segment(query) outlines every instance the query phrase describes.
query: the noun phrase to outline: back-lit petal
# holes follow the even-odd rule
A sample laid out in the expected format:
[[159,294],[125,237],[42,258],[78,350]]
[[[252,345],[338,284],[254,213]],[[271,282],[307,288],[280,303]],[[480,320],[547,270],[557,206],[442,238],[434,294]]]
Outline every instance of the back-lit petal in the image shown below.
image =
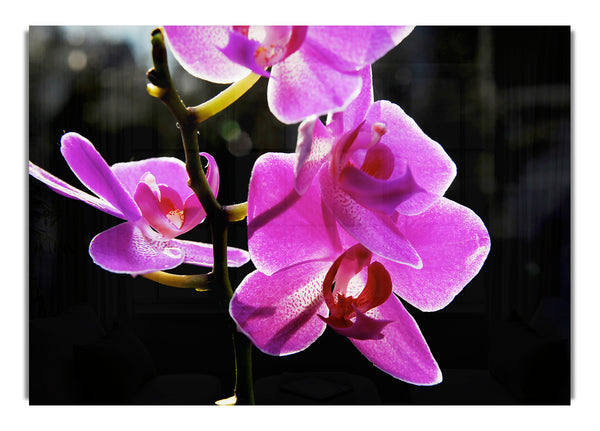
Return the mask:
[[375,254],[399,263],[411,266],[418,269],[423,265],[418,253],[405,236],[388,217],[372,211],[355,202],[333,179],[328,170],[322,169],[319,175],[319,181],[324,202],[331,211],[341,226],[360,243]]
[[269,275],[283,268],[309,260],[335,258],[341,253],[337,229],[337,224],[329,211],[321,203],[318,181],[314,181],[301,197],[294,188],[294,176],[295,154],[268,153],[261,156],[254,165],[250,182],[248,200],[248,243],[253,262],[260,271]]
[[124,214],[107,201],[104,199],[91,195],[72,186],[39,167],[31,162],[29,162],[29,174],[45,184],[54,191],[66,197],[79,200],[95,208],[119,218],[125,219]]
[[126,222],[109,229],[95,236],[92,240],[89,247],[89,253],[95,263],[106,270],[117,273],[126,273],[135,275],[174,268],[182,263],[184,259],[184,252],[168,245],[168,243],[159,240],[158,236],[147,226],[143,226],[130,222]]
[[436,311],[448,305],[454,298],[480,270],[490,250],[490,237],[486,228],[481,219],[470,209],[445,198],[442,198],[425,212],[415,216],[398,216],[397,226],[418,251],[424,266],[418,270],[375,257],[383,262],[390,273],[396,293],[412,305],[424,311]]
[[166,36],[166,41],[176,59],[188,73],[202,79],[217,83],[230,83],[241,79],[249,74],[249,69],[230,60],[221,50],[227,46],[230,37],[233,32],[229,26],[164,26],[163,29]]
[[113,173],[108,165],[89,140],[76,133],[71,132],[64,135],[61,139],[61,152],[72,170],[82,183],[89,189],[97,195],[110,203],[116,208],[123,213],[127,220],[132,221],[136,221],[141,217],[141,213],[132,197]]
[[416,322],[396,297],[392,294],[384,304],[367,312],[367,316],[376,320],[390,322],[381,329],[382,339],[364,339],[348,338],[362,354],[381,370],[403,381],[418,385],[432,385],[441,382],[442,378],[441,372]]
[[269,276],[257,271],[250,273],[235,291],[230,304],[230,314],[237,324],[239,329],[248,336],[255,346],[264,352],[273,355],[288,355],[305,349],[319,337],[325,329],[326,325],[317,314],[325,314],[327,309],[322,298],[321,289],[322,282],[330,262],[322,262],[316,261],[290,267]]

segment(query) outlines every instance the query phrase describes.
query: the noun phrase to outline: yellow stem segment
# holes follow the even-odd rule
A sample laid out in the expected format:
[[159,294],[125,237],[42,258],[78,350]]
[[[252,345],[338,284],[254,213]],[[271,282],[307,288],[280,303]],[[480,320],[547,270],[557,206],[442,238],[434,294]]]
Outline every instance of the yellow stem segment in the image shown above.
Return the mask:
[[183,275],[172,274],[162,271],[157,271],[151,273],[141,274],[143,277],[167,286],[179,288],[193,288],[197,291],[202,292],[208,291],[209,278],[209,274]]
[[242,203],[232,205],[224,206],[223,209],[226,215],[227,221],[230,222],[243,221],[247,216],[247,201]]
[[197,106],[188,108],[194,114],[197,124],[202,122],[223,110],[234,102],[245,93],[258,81],[261,76],[252,72],[248,76],[232,84],[227,88],[211,99]]

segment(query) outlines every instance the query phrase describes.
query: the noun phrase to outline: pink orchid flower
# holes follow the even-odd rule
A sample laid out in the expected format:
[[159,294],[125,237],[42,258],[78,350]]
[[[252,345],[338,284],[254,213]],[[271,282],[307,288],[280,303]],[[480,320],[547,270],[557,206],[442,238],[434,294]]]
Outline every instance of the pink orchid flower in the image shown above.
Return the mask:
[[398,106],[388,101],[373,102],[371,70],[369,65],[360,72],[363,79],[363,85],[360,95],[343,111],[329,116],[326,126],[316,117],[308,118],[299,126],[295,172],[295,188],[302,195],[316,177],[324,202],[335,218],[354,238],[372,252],[396,262],[419,268],[423,265],[418,254],[406,238],[402,226],[395,221],[399,215],[417,215],[431,207],[445,192],[456,175],[456,166],[440,145],[427,136],[409,116]]
[[249,189],[248,212],[249,252],[257,269],[245,278],[235,292],[230,305],[230,313],[241,331],[263,352],[273,355],[286,355],[305,350],[322,334],[327,326],[350,340],[362,354],[377,367],[396,378],[418,385],[429,385],[441,382],[441,372],[415,321],[405,309],[399,297],[421,310],[432,311],[445,307],[479,271],[489,251],[490,243],[488,232],[479,217],[469,209],[445,198],[439,199],[425,211],[414,215],[397,215],[394,224],[418,252],[422,265],[420,269],[394,261],[373,252],[358,242],[342,228],[323,201],[320,185],[316,181],[309,184],[302,196],[295,190],[294,171],[297,156],[293,154],[267,153],[259,158],[254,166]]
[[290,124],[299,122],[310,115],[322,115],[335,110],[343,109],[358,93],[361,87],[361,77],[358,71],[381,57],[398,44],[412,31],[413,27],[352,26],[164,26],[166,39],[176,58],[183,68],[196,77],[216,83],[230,83],[240,80],[251,72],[271,78],[268,83],[267,96],[271,112],[283,123]]
[[[201,223],[207,215],[196,196],[187,184],[188,176],[183,162],[174,158],[155,158],[132,162],[118,163],[110,167],[89,140],[76,133],[66,133],[61,139],[61,152],[72,170],[82,183],[97,196],[90,195],[70,185],[30,162],[29,173],[61,195],[82,201],[102,211],[127,221],[94,236],[90,244],[89,253],[95,263],[108,271],[135,275],[173,268],[183,263],[209,267],[213,265],[212,246],[208,244],[174,239]],[[206,153],[201,153],[208,161],[207,179],[213,192],[217,194],[219,182],[218,168],[213,157]],[[228,247],[228,265],[238,267],[249,261],[248,251]]]

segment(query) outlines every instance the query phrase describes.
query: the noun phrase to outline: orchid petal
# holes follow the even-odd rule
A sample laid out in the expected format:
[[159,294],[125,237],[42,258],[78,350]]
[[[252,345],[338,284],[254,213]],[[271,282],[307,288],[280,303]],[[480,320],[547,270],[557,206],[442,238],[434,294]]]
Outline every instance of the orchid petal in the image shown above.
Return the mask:
[[323,200],[331,211],[340,225],[360,243],[375,254],[399,263],[405,264],[418,269],[422,267],[422,263],[417,252],[403,234],[392,222],[390,218],[371,211],[356,202],[338,185],[334,181],[328,169],[322,169],[319,174],[319,179]]
[[365,116],[370,106],[374,101],[372,81],[372,70],[370,64],[359,71],[362,81],[361,89],[359,94],[343,111],[339,111],[331,114],[327,123],[327,128],[336,136],[341,136],[346,131],[352,130],[358,126],[365,118]]
[[181,210],[183,207],[183,202],[181,196],[172,188],[166,185],[162,184],[158,186],[160,193],[160,198],[159,205],[163,213],[166,213],[175,209]]
[[427,193],[415,182],[411,170],[407,168],[403,176],[389,180],[384,180],[378,179],[353,166],[348,166],[343,169],[340,179],[340,187],[351,197],[358,203],[369,209],[387,214],[391,214],[404,202],[414,198],[416,194],[423,194]]
[[47,185],[49,187],[54,191],[66,197],[79,200],[95,208],[119,218],[126,219],[122,212],[117,209],[107,201],[84,192],[72,186],[39,167],[31,162],[29,162],[29,171],[30,175]]
[[[183,263],[206,267],[212,267],[214,263],[212,244],[175,239],[169,240],[169,246],[179,249],[185,254]],[[240,267],[247,263],[250,259],[249,253],[245,250],[233,247],[227,247],[227,265],[230,267]]]
[[186,170],[184,162],[176,158],[170,157],[161,157],[159,158],[153,158],[136,161],[116,163],[111,166],[112,171],[132,197],[134,196],[139,182],[146,173],[151,173],[154,177],[157,185],[163,184],[168,186],[176,191],[183,199],[193,193],[192,189],[187,184],[189,177]]
[[321,293],[321,285],[330,262],[316,261],[290,267],[269,276],[257,271],[250,273],[235,291],[230,304],[230,314],[237,324],[240,331],[247,335],[256,347],[267,354],[276,355],[286,355],[298,352],[307,348],[324,332],[326,325],[317,315],[328,312]]
[[206,217],[206,213],[200,202],[195,194],[191,194],[187,199],[184,204],[183,208],[183,212],[184,218],[183,223],[180,229],[180,234],[187,232],[199,224],[203,222]]
[[398,26],[394,27],[378,26],[310,26],[303,47],[309,45],[323,56],[338,70],[355,71],[374,62],[400,43],[415,28],[410,26]]
[[228,44],[229,39],[233,32],[230,27],[222,26],[164,26],[163,29],[166,36],[166,42],[170,47],[176,59],[188,73],[201,79],[217,83],[229,83],[237,81],[247,76],[249,72],[248,68],[233,62],[226,57],[221,50]]
[[485,226],[479,217],[470,209],[445,198],[442,198],[425,212],[415,216],[399,216],[397,222],[398,227],[418,251],[423,263],[423,268],[418,270],[374,257],[374,259],[381,260],[388,270],[392,278],[396,293],[412,305],[423,311],[435,311],[445,307],[481,269],[490,249],[490,238]]
[[396,297],[392,294],[385,303],[367,312],[366,316],[379,321],[390,322],[382,328],[381,333],[384,336],[380,339],[365,339],[349,338],[359,351],[378,368],[394,377],[409,383],[420,385],[431,385],[439,383],[442,379],[441,372],[426,343],[416,322]]
[[386,101],[376,101],[369,109],[366,116],[366,124],[381,122],[387,126],[387,132],[382,137],[380,142],[390,148],[395,156],[395,169],[390,178],[397,178],[404,175],[408,166],[416,183],[427,192],[414,194],[396,208],[403,214],[412,215],[422,212],[444,194],[456,175],[456,166],[441,146],[426,135],[413,120],[398,106]]
[[136,221],[142,217],[139,209],[132,197],[119,181],[105,161],[89,140],[78,134],[70,132],[62,136],[61,141],[61,151],[65,159],[74,173],[85,186],[97,195],[110,203],[116,208],[121,211],[127,220],[132,221]]
[[[327,323],[338,333],[345,336],[358,339],[379,339],[383,337],[381,330],[391,321],[373,319],[363,313],[386,302],[392,292],[392,284],[390,276],[384,266],[379,261],[368,265],[368,271],[362,271],[353,281],[353,285],[360,284],[362,291],[355,299],[347,296],[344,291],[334,302],[331,290],[331,273],[337,271],[335,289],[338,294],[338,288],[337,277],[342,276],[342,283],[346,283],[349,276],[355,275],[366,264],[365,259],[370,259],[371,253],[365,253],[366,249],[361,245],[350,250],[359,251],[356,263],[358,267],[352,268],[352,265],[346,265],[345,271],[349,273],[344,277],[340,259],[336,260],[327,274],[323,284],[323,293],[325,301],[330,311],[330,316],[321,318]],[[344,263],[354,263],[344,258]],[[351,309],[345,307],[351,304]],[[354,314],[354,321],[350,320]]]
[[[213,156],[208,153],[200,152],[199,155],[207,159],[206,176],[207,181],[215,197],[218,196],[220,177],[218,166]],[[187,178],[187,172],[186,174],[186,180]]]
[[262,76],[269,77],[269,73],[265,71],[265,66],[258,65],[255,54],[261,46],[260,42],[248,38],[248,37],[237,32],[230,32],[228,43],[221,51],[228,59],[235,63],[245,67],[251,71]]
[[331,67],[324,57],[303,44],[301,48],[283,61],[273,66],[267,89],[267,97],[270,110],[278,120],[286,124],[298,123],[311,115],[324,115],[331,111],[344,109],[359,93],[361,84],[360,74],[356,72],[343,72]]
[[361,340],[378,340],[384,337],[382,331],[385,326],[392,322],[388,320],[379,320],[370,317],[355,308],[356,318],[352,325],[347,327],[336,327],[329,318],[320,317],[337,333],[352,339]]
[[166,238],[172,238],[178,235],[181,231],[172,222],[168,220],[159,202],[148,184],[142,181],[138,185],[136,192],[134,196],[137,203],[146,221]]
[[368,267],[368,277],[364,288],[358,297],[355,299],[354,304],[357,311],[365,312],[384,303],[392,293],[392,282],[389,274],[384,265],[379,262],[373,262]]
[[[258,270],[268,275],[288,266],[315,259],[335,259],[341,252],[336,223],[329,211],[322,205],[317,180],[311,184],[304,195],[300,196],[294,188],[294,173],[295,154],[268,153],[261,156],[255,163],[250,180],[248,199],[248,245],[252,260]],[[290,244],[294,245],[293,252],[290,252]]]
[[127,273],[135,276],[140,274],[173,268],[181,264],[184,258],[183,251],[170,246],[168,242],[160,240],[160,235],[152,231],[148,226],[140,225],[130,222],[126,222],[109,229],[95,236],[92,240],[89,247],[89,253],[95,263],[106,270],[117,273]]
[[312,116],[301,123],[298,129],[298,139],[296,147],[296,151],[297,159],[294,170],[295,182],[295,189],[301,195],[304,193],[316,176],[318,171],[326,160],[332,148],[333,137],[317,117]]

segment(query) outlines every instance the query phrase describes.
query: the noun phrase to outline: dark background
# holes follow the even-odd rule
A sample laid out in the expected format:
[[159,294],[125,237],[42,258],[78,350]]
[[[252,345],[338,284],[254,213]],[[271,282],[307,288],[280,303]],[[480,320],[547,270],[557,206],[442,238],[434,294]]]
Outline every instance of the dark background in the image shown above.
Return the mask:
[[[492,239],[491,252],[482,270],[448,307],[436,313],[424,313],[406,305],[418,323],[443,373],[445,381],[433,387],[417,387],[401,382],[376,369],[345,339],[329,330],[306,351],[278,359],[253,350],[257,402],[267,403],[402,404],[569,404],[571,391],[570,301],[571,297],[571,32],[569,27],[419,27],[398,46],[373,66],[375,99],[386,99],[401,106],[429,136],[440,143],[456,163],[458,175],[445,196],[473,209],[484,221]],[[233,358],[229,317],[211,294],[160,286],[145,279],[109,273],[94,265],[86,251],[93,236],[121,221],[79,202],[59,196],[33,178],[29,179],[29,396],[31,404],[195,404],[231,395]],[[147,94],[145,72],[150,66],[150,27],[30,27],[29,34],[29,160],[73,185],[81,187],[59,152],[60,135],[68,131],[78,132],[90,139],[109,164],[158,156],[173,156],[184,159],[179,132],[167,108]],[[283,126],[269,113],[266,101],[266,80],[262,80],[237,103],[199,126],[202,149],[216,157],[221,174],[220,203],[245,202],[250,171],[257,157],[267,151],[294,151],[297,126]],[[173,80],[187,106],[199,104],[225,88],[195,79],[171,62]],[[230,230],[230,245],[246,248],[246,224],[237,222]],[[208,230],[201,226],[183,238],[208,241]],[[253,266],[230,270],[235,286]],[[196,267],[181,267],[178,272],[198,272]]]

